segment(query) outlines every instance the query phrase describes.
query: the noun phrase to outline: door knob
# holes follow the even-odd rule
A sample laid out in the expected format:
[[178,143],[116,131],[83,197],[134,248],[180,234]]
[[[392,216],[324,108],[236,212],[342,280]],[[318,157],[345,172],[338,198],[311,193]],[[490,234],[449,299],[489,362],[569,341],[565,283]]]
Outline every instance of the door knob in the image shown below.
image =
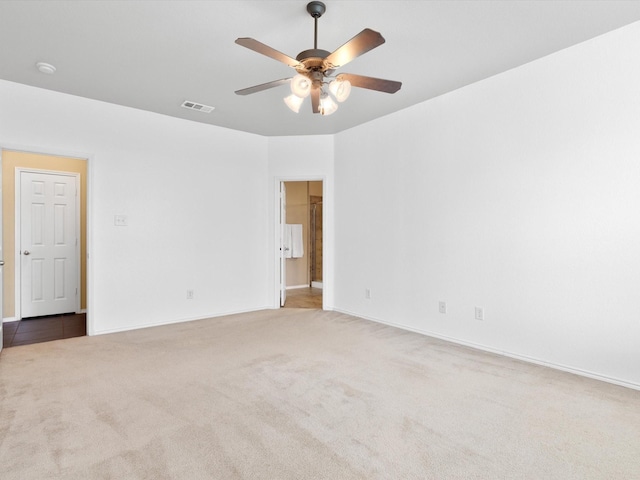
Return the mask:
[[0,260],[0,266],[3,266],[4,265],[4,261],[2,260]]
[[27,250],[26,250],[22,253],[25,255],[30,255],[30,252]]

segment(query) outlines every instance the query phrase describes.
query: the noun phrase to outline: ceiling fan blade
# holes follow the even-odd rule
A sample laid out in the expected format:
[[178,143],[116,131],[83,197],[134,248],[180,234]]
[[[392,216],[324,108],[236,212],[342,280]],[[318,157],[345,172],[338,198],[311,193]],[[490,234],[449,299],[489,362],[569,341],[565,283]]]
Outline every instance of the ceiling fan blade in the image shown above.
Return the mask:
[[268,46],[254,39],[245,37],[236,39],[235,42],[240,45],[259,53],[274,59],[294,68],[302,66],[300,62],[295,59]]
[[319,113],[320,111],[319,104],[320,106],[320,99],[321,89],[319,88],[312,88],[311,93],[311,101],[313,113]]
[[328,56],[324,61],[335,69],[343,66],[357,57],[386,42],[380,33],[367,28],[355,36]]
[[241,95],[247,95],[255,93],[272,88],[276,87],[289,82],[292,78],[286,78],[277,80],[262,84],[235,91],[236,94]]
[[352,86],[374,90],[392,94],[400,90],[402,83],[397,81],[388,80],[371,77],[346,73],[342,73],[335,77],[339,80],[348,80]]

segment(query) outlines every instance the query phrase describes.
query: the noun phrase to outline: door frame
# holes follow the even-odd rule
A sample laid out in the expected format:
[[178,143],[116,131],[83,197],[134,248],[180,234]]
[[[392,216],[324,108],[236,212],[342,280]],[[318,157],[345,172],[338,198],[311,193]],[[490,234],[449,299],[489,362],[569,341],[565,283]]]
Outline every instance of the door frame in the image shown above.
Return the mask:
[[21,226],[22,206],[21,189],[22,191],[21,173],[30,173],[56,175],[74,177],[76,184],[76,196],[75,209],[76,247],[75,251],[76,263],[76,283],[78,290],[75,303],[75,313],[80,313],[81,302],[80,301],[83,289],[81,278],[81,247],[80,242],[81,208],[80,201],[82,197],[80,177],[80,173],[57,170],[40,169],[25,167],[16,167],[15,172],[15,251],[14,264],[15,308],[14,306],[16,320],[22,319],[22,269],[20,266],[22,262],[21,255]]
[[3,319],[4,299],[4,256],[3,233],[4,229],[3,216],[3,202],[4,196],[2,185],[3,185],[2,181],[3,177],[2,172],[2,151],[0,148],[0,261],[1,259],[0,268],[0,354],[3,349],[4,334],[3,329],[4,317]]
[[[84,286],[86,293],[86,331],[89,336],[95,333],[92,313],[93,309],[93,266],[92,262],[93,244],[93,187],[93,175],[94,155],[90,153],[53,148],[29,145],[19,145],[7,143],[0,143],[0,171],[1,173],[3,151],[11,151],[53,156],[58,156],[78,159],[86,162],[87,169],[86,180],[86,279]],[[0,321],[3,320],[3,312],[0,310]],[[2,212],[0,209],[0,220],[2,216]],[[4,291],[0,291],[0,295],[3,295]]]
[[[298,182],[321,181],[323,189],[323,202],[327,199],[329,190],[328,191],[327,178],[325,175],[306,176],[275,176],[274,180],[274,217],[275,221],[273,226],[274,232],[274,248],[272,252],[272,257],[274,268],[274,288],[272,294],[273,305],[275,309],[283,308],[280,305],[280,265],[281,261],[280,240],[280,184],[286,182]],[[324,275],[329,269],[328,259],[331,255],[326,255],[325,246],[330,242],[323,242],[323,311],[329,309],[329,301],[327,293],[328,289],[332,287],[328,284],[331,280]],[[323,208],[323,236],[325,226],[330,225],[329,209]]]
[[286,251],[285,240],[287,207],[286,182],[280,182],[279,185],[279,233],[279,243],[280,259],[279,268],[280,276],[279,274],[280,295],[279,306],[284,307],[286,303],[286,298],[287,294],[286,289]]

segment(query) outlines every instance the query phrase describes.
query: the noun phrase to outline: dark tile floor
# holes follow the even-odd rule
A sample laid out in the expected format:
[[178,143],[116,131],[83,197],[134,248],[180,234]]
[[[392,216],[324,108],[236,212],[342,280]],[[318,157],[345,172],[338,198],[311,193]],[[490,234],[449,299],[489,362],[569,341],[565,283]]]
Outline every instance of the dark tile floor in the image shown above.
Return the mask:
[[19,321],[3,323],[3,348],[49,341],[86,335],[86,314],[65,314],[48,317],[39,317],[27,319],[23,319]]

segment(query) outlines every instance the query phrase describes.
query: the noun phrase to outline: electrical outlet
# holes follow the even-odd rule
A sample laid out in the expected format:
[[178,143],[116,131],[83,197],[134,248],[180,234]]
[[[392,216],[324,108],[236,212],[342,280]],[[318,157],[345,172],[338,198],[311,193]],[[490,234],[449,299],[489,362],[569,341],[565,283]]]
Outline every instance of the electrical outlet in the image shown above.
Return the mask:
[[365,299],[371,299],[371,290],[367,288],[366,290],[365,288]]
[[478,320],[484,320],[484,309],[481,307],[475,307],[475,319]]
[[195,299],[194,298],[194,290],[187,290],[186,294],[186,298],[189,300]]
[[439,311],[439,313],[444,314],[446,314],[447,311],[446,302],[442,301],[440,301],[438,305]]
[[115,215],[114,218],[114,225],[117,226],[127,226],[128,224],[128,219],[126,215]]

